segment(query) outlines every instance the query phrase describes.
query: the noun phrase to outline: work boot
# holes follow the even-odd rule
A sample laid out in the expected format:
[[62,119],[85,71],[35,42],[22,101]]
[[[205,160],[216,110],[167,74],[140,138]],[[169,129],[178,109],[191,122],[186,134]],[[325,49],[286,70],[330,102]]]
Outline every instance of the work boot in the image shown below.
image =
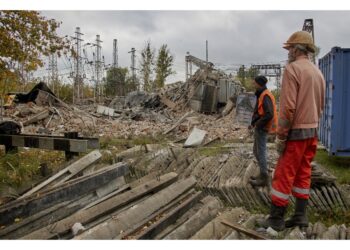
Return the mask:
[[273,204],[271,204],[270,214],[268,218],[268,219],[257,220],[257,224],[261,227],[266,228],[270,227],[277,231],[281,231],[285,229],[285,225],[284,218],[285,212],[287,207],[277,206]]
[[290,219],[286,220],[285,225],[288,228],[296,226],[303,227],[308,227],[308,219],[306,214],[306,210],[308,202],[308,200],[307,199],[303,199],[297,198],[296,201],[295,210],[294,214]]
[[266,173],[261,173],[255,180],[251,179],[249,181],[250,184],[255,187],[256,186],[268,186],[269,179],[269,175]]

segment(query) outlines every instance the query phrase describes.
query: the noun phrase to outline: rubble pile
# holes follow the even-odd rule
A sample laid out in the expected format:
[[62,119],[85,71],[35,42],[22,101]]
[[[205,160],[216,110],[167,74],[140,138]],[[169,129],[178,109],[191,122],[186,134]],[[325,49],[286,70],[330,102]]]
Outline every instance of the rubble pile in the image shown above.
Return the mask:
[[[83,136],[100,136],[119,137],[129,138],[135,136],[156,136],[163,133],[173,127],[186,112],[188,112],[188,108],[183,110],[172,109],[163,104],[164,98],[159,95],[137,92],[133,92],[125,98],[115,98],[111,103],[110,107],[95,104],[74,106],[66,104],[50,93],[38,89],[38,94],[28,102],[14,104],[6,109],[4,113],[4,119],[19,122],[23,124],[23,133],[35,134],[62,135],[66,132],[77,131]],[[206,141],[217,139],[233,140],[246,138],[247,134],[247,127],[234,122],[235,112],[231,110],[226,116],[216,116],[193,112],[174,128],[170,133],[181,139],[189,136],[191,130],[195,127],[207,131]],[[170,102],[177,102],[181,95],[177,95],[178,87],[167,87],[165,92],[174,97]]]
[[[223,207],[228,199],[218,200],[218,192],[212,192],[215,187],[203,188],[217,179],[221,179],[224,175],[218,176],[229,165],[236,169],[234,176],[228,175],[225,180],[232,179],[232,184],[241,182],[244,165],[251,164],[248,160],[243,163],[236,160],[234,155],[221,155],[217,157],[194,157],[199,153],[194,149],[166,148],[162,145],[145,145],[122,152],[115,157],[120,162],[109,165],[98,163],[102,155],[99,150],[93,151],[65,167],[25,193],[17,199],[0,206],[0,239],[7,239],[198,239],[350,239],[350,229],[343,225],[334,225],[328,228],[321,223],[309,224],[308,228],[303,229],[297,228],[287,229],[278,233],[270,228],[266,230],[256,226],[256,220],[264,217],[264,215],[251,213],[246,210],[246,205],[240,206],[237,202],[234,208]],[[151,169],[158,167],[156,161],[161,165],[173,155],[177,159],[169,162],[168,172],[159,169],[141,177],[135,170],[135,165],[142,166],[141,162],[134,159],[136,153],[140,154],[142,150],[150,152],[143,153],[144,165]],[[258,196],[252,197],[254,191],[242,186],[229,187],[231,198],[252,199],[255,203]],[[182,167],[191,161],[188,171]],[[202,187],[200,192],[196,187]]]
[[[116,159],[130,162],[130,168],[132,173],[139,178],[150,173],[155,172],[159,175],[170,171],[178,173],[180,177],[186,178],[193,175],[197,181],[197,186],[207,194],[218,197],[226,203],[232,206],[242,206],[253,209],[257,207],[266,206],[270,206],[270,192],[269,187],[260,187],[256,190],[248,183],[250,176],[255,176],[259,173],[259,169],[254,159],[252,152],[252,144],[235,143],[226,145],[221,148],[228,150],[224,153],[221,153],[211,156],[200,154],[200,149],[184,148],[180,145],[171,145],[166,147],[156,146],[148,146],[132,148],[118,154]],[[319,211],[329,211],[336,208],[340,208],[343,210],[349,209],[349,202],[343,192],[336,183],[334,177],[326,173],[317,164],[313,164],[312,184],[310,200],[310,207]],[[272,148],[273,146],[269,144],[270,152],[268,162],[269,164],[270,176],[272,176],[277,159],[277,156]],[[292,198],[290,203],[294,204],[294,199]]]

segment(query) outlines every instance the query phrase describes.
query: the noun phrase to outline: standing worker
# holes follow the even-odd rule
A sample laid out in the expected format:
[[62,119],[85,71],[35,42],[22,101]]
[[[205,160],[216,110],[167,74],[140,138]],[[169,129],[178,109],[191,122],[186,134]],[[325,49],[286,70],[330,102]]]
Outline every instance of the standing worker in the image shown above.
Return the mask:
[[[324,106],[325,90],[325,81],[321,72],[309,59],[309,53],[315,53],[315,47],[313,39],[309,33],[305,31],[298,31],[291,35],[283,47],[289,51],[288,56],[288,63],[284,71],[281,91],[279,116],[276,143],[276,148],[280,156],[277,164],[272,182],[271,201],[272,201],[269,219],[260,221],[260,226],[272,228],[279,231],[287,227],[299,226],[304,227],[308,227],[308,220],[306,214],[306,209],[309,197],[311,178],[311,162],[315,155],[318,141],[317,138],[317,132],[320,116]],[[288,204],[290,193],[296,198],[295,212],[291,219],[284,221],[284,215]]]
[[254,186],[267,186],[269,182],[269,178],[267,164],[267,155],[266,151],[267,137],[268,133],[276,133],[277,121],[277,112],[274,95],[269,91],[266,86],[267,82],[267,78],[264,76],[258,76],[254,79],[254,83],[256,90],[255,94],[257,98],[257,100],[254,111],[251,124],[248,129],[254,129],[254,144],[253,149],[254,155],[257,160],[260,169],[260,173],[257,177],[253,177],[248,181]]

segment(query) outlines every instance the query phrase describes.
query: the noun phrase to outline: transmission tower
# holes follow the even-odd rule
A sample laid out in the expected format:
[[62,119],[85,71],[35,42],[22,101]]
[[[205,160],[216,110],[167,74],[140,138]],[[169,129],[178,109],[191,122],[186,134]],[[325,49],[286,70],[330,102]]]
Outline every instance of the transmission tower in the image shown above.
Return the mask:
[[[131,65],[130,69],[131,67],[132,77],[133,85],[137,84],[136,83],[136,76],[135,71],[136,73],[135,62],[135,52],[136,52],[135,48],[131,48],[131,49],[132,50],[127,53],[131,53]],[[139,86],[137,86],[138,91],[139,90],[140,90],[139,88],[141,87]]]
[[58,88],[58,75],[57,58],[57,54],[53,53],[50,56],[49,54],[48,74],[48,83],[51,87],[53,92],[57,92],[57,93],[59,97]]
[[96,49],[96,55],[94,58],[95,64],[94,62],[95,68],[95,89],[96,93],[95,96],[98,96],[98,100],[99,102],[101,101],[102,91],[102,71],[103,63],[101,53],[102,46],[101,45],[102,41],[100,39],[100,35],[96,35],[96,45],[95,43]]
[[[313,39],[315,45],[314,30],[314,28],[313,19],[305,19],[304,22],[302,30],[305,31],[309,32],[311,35]],[[315,54],[313,54],[311,58],[314,64],[316,61]]]
[[80,27],[76,27],[75,36],[76,37],[72,37],[75,41],[74,46],[75,44],[75,48],[74,63],[74,77],[73,98],[73,103],[79,103],[81,100],[83,96],[83,87],[82,66],[81,45],[82,40],[81,37],[83,35],[80,31]]
[[113,42],[113,67],[116,68],[118,67],[118,50],[117,39],[114,39]]
[[281,78],[282,67],[281,64],[255,64],[251,66],[252,69],[256,69],[260,71],[264,71],[264,76],[269,77],[275,77],[276,80],[277,96],[279,96],[279,94],[281,86],[280,82]]

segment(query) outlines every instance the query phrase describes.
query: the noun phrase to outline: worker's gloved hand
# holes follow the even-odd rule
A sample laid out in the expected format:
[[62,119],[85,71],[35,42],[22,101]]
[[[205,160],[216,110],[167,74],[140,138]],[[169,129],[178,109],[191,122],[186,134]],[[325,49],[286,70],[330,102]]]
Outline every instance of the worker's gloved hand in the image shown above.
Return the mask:
[[284,153],[286,145],[286,139],[279,139],[277,136],[275,141],[276,149],[276,150],[280,157],[283,153]]

